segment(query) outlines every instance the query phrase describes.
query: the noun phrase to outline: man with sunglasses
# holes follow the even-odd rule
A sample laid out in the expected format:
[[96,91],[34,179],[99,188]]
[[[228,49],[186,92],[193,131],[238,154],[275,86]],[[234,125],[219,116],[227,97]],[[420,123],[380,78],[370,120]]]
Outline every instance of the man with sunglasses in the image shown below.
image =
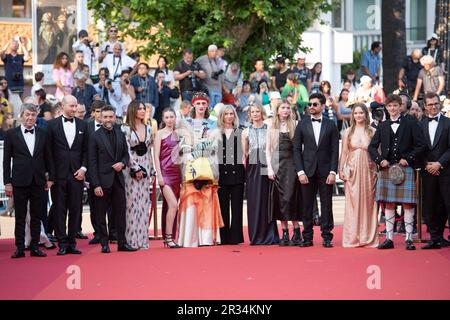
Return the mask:
[[337,127],[333,121],[323,117],[322,113],[326,103],[326,99],[324,95],[320,93],[315,93],[310,96],[308,105],[310,116],[305,118],[297,125],[294,140],[294,158],[299,180],[301,184],[301,194],[304,211],[303,222],[304,227],[303,234],[303,240],[300,244],[300,247],[308,247],[313,246],[313,218],[314,204],[316,200],[316,195],[319,190],[321,208],[321,233],[323,240],[323,246],[328,249],[333,247],[332,241],[333,237],[332,231],[334,227],[333,213],[332,208],[332,195],[338,167],[339,147],[339,133]]
[[113,48],[116,43],[120,44],[122,49],[124,49],[124,45],[122,43],[118,41],[118,28],[115,26],[111,26],[108,30],[108,41],[105,42],[101,47],[101,52],[99,56],[99,63],[102,63],[105,57],[109,54],[113,54]]

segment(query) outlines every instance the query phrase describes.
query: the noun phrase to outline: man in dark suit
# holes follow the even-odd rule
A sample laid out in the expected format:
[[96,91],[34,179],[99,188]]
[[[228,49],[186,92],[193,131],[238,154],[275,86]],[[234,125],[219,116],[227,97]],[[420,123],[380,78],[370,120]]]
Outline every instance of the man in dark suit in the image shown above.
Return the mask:
[[323,240],[323,246],[327,248],[333,248],[332,242],[333,236],[331,232],[334,227],[333,213],[332,208],[332,194],[338,168],[339,146],[339,133],[337,128],[333,121],[322,117],[322,113],[325,106],[326,100],[325,96],[319,93],[310,95],[309,110],[311,116],[304,119],[297,125],[294,144],[294,157],[300,183],[301,183],[301,194],[303,205],[303,223],[304,227],[303,236],[303,240],[300,245],[302,247],[308,247],[313,245],[313,212],[317,191],[319,191],[321,206],[321,233]]
[[124,176],[122,171],[129,160],[129,154],[125,136],[120,127],[115,125],[116,118],[114,107],[107,106],[102,109],[102,127],[92,137],[89,142],[89,167],[90,187],[93,188],[96,198],[96,214],[98,214],[98,224],[100,232],[100,242],[102,246],[101,253],[110,253],[110,249],[108,245],[108,233],[106,225],[106,213],[109,206],[112,205],[112,214],[116,223],[118,243],[118,251],[137,251],[126,243],[125,233],[126,227],[126,206],[125,183]]
[[[78,228],[82,206],[82,199],[85,175],[87,168],[87,130],[85,121],[75,118],[77,103],[77,99],[69,94],[62,99],[62,107],[63,113],[60,117],[53,119],[48,122],[48,128],[49,140],[52,150],[52,157],[55,164],[56,178],[54,186],[54,191],[55,199],[52,199],[54,203],[55,227],[55,232],[58,239],[60,249],[57,254],[64,255],[68,253],[77,254],[82,254],[76,247],[76,235]],[[69,215],[67,233],[66,228],[67,211]]]
[[450,119],[441,114],[441,106],[438,95],[434,93],[425,93],[424,103],[428,117],[424,117],[420,124],[426,143],[426,148],[423,157],[422,167],[423,197],[423,211],[424,215],[428,220],[428,231],[431,236],[431,241],[421,249],[438,249],[449,244],[443,237],[446,220],[450,217]]
[[25,257],[25,224],[28,208],[28,202],[30,205],[30,215],[31,219],[30,228],[32,239],[30,245],[30,256],[44,257],[47,255],[39,249],[41,218],[46,214],[46,195],[54,180],[54,170],[50,147],[45,130],[34,126],[36,125],[37,113],[36,107],[32,104],[24,104],[21,111],[22,125],[8,131],[4,143],[3,170],[6,195],[9,197],[13,196],[16,215],[15,218],[15,242],[17,249],[11,258],[18,258]]

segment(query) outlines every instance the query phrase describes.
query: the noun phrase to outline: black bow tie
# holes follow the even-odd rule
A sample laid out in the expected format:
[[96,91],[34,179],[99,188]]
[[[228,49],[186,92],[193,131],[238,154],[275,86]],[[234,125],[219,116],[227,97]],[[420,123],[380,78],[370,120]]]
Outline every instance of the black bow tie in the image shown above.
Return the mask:
[[25,134],[28,133],[34,134],[34,129],[25,129],[24,132]]
[[390,124],[392,125],[393,124],[400,124],[400,119],[398,119],[394,121],[392,120],[390,120]]
[[103,125],[100,124],[96,124],[96,127],[101,127]]
[[69,122],[73,123],[74,119],[75,118],[67,118],[63,116],[64,122]]
[[318,119],[312,118],[313,123],[314,122],[319,122],[320,124],[322,119]]
[[439,117],[437,115],[436,117],[432,117],[428,118],[429,123],[430,122],[434,121],[438,122],[439,121]]

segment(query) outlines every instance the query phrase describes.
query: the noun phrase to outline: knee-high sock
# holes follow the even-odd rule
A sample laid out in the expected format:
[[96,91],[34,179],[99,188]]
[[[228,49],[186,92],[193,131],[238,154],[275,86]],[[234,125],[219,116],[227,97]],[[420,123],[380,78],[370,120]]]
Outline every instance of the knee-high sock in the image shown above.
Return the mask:
[[406,235],[406,239],[404,240],[412,240],[412,236],[414,223],[414,216],[415,212],[413,208],[409,209],[404,209],[404,219]]
[[387,209],[386,207],[385,212],[386,230],[386,235],[387,239],[392,240],[393,238],[393,232],[395,220],[395,211],[391,209]]

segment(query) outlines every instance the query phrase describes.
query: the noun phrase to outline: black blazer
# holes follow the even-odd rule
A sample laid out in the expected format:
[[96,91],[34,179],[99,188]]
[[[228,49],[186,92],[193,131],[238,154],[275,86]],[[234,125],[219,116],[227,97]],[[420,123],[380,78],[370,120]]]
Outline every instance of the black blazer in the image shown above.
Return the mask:
[[[35,127],[35,144],[33,156],[30,154],[21,130],[21,126],[8,130],[4,143],[3,168],[3,174],[4,184],[11,184],[15,187],[26,187],[31,185],[34,179],[35,185],[44,186],[46,182],[46,178],[45,174],[48,173],[50,181],[54,181],[54,167],[51,155],[51,150],[46,131],[43,129]],[[12,172],[11,169],[11,161],[12,163]]]
[[[405,159],[411,167],[415,167],[418,164],[417,161],[421,155],[425,150],[425,144],[422,132],[418,125],[418,121],[402,116],[400,122],[397,133],[398,139],[398,149],[399,159]],[[391,126],[389,120],[386,120],[379,124],[374,135],[371,140],[368,150],[373,161],[379,165],[383,160],[387,160],[389,163],[393,163],[393,159],[388,159],[390,151],[394,144],[394,141],[391,141]],[[381,155],[378,150],[381,144]]]
[[68,175],[74,173],[83,166],[83,167],[87,168],[87,154],[88,146],[86,122],[77,118],[74,119],[76,127],[76,134],[71,148],[70,149],[64,132],[62,116],[48,121],[47,129],[49,137],[49,142],[52,148],[52,155],[55,165],[56,175],[56,179],[66,179]]
[[233,185],[245,183],[245,168],[242,162],[243,153],[241,140],[242,130],[240,129],[235,129],[227,141],[226,136],[223,132],[219,141],[218,148],[219,172],[219,185]]
[[422,168],[425,168],[427,162],[434,162],[438,161],[443,167],[440,172],[440,176],[450,175],[450,119],[442,115],[441,114],[437,128],[433,145],[431,145],[431,141],[429,133],[429,120],[425,117],[419,124],[426,142],[426,146],[425,151],[421,159]]
[[[110,188],[113,184],[116,172],[112,167],[115,163],[122,162],[125,166],[128,165],[129,159],[129,155],[128,148],[124,134],[121,130],[120,126],[115,125],[113,129],[116,139],[115,154],[111,146],[107,134],[102,127],[94,133],[89,142],[89,162],[88,169],[90,182],[93,188],[100,186],[103,188]],[[123,172],[119,172],[118,175],[120,181],[123,186],[125,186]]]
[[334,122],[324,117],[322,119],[318,146],[315,140],[311,117],[308,116],[299,122],[296,128],[294,140],[294,158],[297,172],[302,171],[309,177],[313,176],[317,169],[320,177],[327,177],[331,171],[337,172],[338,168],[339,148],[339,132]]

